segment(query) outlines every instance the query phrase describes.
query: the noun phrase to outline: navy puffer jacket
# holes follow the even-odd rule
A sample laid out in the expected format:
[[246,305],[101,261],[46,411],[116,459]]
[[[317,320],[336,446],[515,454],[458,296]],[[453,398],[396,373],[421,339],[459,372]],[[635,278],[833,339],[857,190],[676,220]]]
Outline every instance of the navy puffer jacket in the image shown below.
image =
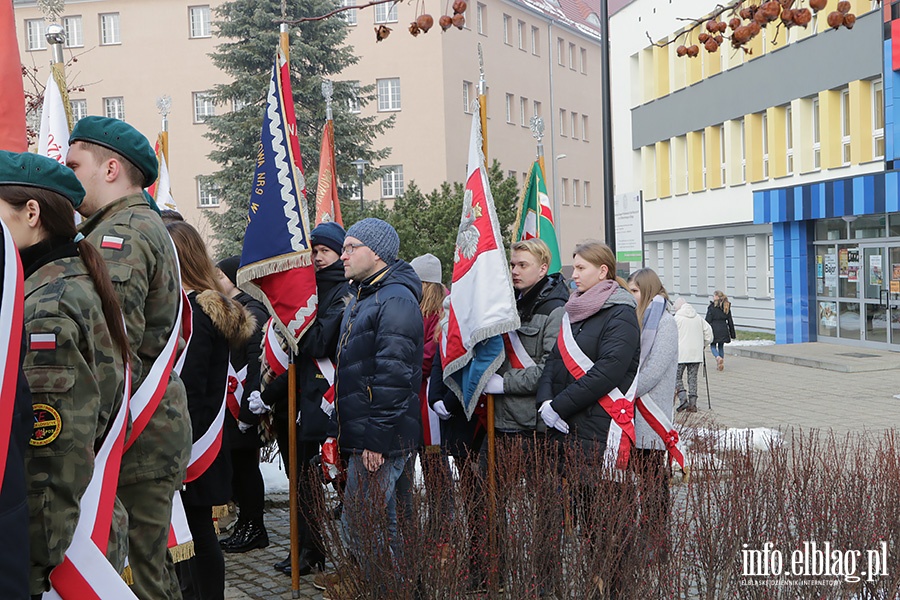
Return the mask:
[[403,261],[398,261],[371,279],[351,287],[351,299],[344,313],[338,347],[337,361],[335,419],[338,444],[342,452],[360,453],[366,449],[388,456],[397,456],[414,449],[422,433],[418,394],[421,383],[424,339],[423,321],[419,305],[421,294],[421,282],[411,266]]

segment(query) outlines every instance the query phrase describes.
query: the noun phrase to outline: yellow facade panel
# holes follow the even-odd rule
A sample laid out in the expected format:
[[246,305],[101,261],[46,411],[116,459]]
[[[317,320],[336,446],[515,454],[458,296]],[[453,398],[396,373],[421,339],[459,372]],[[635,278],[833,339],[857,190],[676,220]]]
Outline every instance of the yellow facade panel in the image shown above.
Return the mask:
[[725,183],[722,177],[722,164],[721,157],[722,153],[721,142],[721,126],[711,126],[705,128],[705,137],[707,164],[707,188],[712,189],[723,187]]
[[785,107],[770,107],[767,111],[767,130],[769,165],[769,172],[771,177],[781,177],[788,174],[787,168],[786,147],[787,142],[786,133],[786,112]]
[[656,142],[656,172],[657,194],[658,198],[665,198],[672,195],[671,185],[670,160],[670,140]]
[[843,166],[841,142],[841,92],[834,90],[819,91],[819,114],[821,149],[821,167],[828,169]]
[[764,178],[763,161],[763,146],[762,137],[763,133],[762,126],[763,122],[761,113],[755,113],[745,116],[745,133],[746,147],[747,177],[749,181],[754,182],[762,181]]
[[703,173],[706,166],[704,163],[704,131],[697,131],[687,133],[688,157],[688,187],[690,192],[699,192],[704,190],[704,180]]
[[670,71],[669,58],[669,51],[672,46],[659,47],[654,45],[653,50],[653,57],[655,77],[655,96],[658,98],[667,95],[670,91],[670,86],[669,75]]
[[871,161],[873,157],[872,130],[872,82],[857,80],[849,83],[850,125],[851,155],[851,163],[856,164]]

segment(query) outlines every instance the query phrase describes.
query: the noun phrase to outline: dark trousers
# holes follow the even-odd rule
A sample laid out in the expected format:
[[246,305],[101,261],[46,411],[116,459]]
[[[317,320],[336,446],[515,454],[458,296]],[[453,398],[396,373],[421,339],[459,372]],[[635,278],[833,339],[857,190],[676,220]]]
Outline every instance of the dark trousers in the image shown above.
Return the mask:
[[[320,454],[320,443],[297,440],[296,456],[298,463],[298,490],[300,517],[299,522],[299,544],[301,556],[306,556],[310,562],[317,562],[324,557],[324,549],[319,518],[319,511],[324,509],[324,500],[322,487],[310,461]],[[278,431],[279,451],[286,468],[289,469],[290,461],[287,432]]]
[[189,561],[188,567],[193,588],[194,597],[200,600],[224,600],[225,582],[225,567],[223,554],[219,545],[212,518],[212,506],[197,506],[185,505],[185,513],[194,543],[195,556]]
[[261,527],[263,526],[263,516],[265,491],[263,478],[259,468],[259,449],[251,447],[245,448],[235,448],[231,450],[233,498],[240,508],[239,516],[241,521],[252,523]]

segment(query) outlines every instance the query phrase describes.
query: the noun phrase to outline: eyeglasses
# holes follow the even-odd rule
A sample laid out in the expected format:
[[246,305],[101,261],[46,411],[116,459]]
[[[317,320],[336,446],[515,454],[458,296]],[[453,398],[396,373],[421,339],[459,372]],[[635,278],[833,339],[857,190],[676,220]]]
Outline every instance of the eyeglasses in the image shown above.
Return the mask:
[[342,254],[349,256],[352,255],[356,248],[363,247],[366,245],[359,242],[359,244],[348,244],[342,247]]

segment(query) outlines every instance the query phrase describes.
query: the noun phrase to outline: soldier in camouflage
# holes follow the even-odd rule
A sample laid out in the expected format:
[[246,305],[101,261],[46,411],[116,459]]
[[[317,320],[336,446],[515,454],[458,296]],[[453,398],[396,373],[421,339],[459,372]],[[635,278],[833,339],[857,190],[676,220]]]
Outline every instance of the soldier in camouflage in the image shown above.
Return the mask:
[[[67,161],[85,187],[86,197],[79,211],[86,219],[79,230],[102,252],[124,313],[133,364],[133,390],[139,389],[162,352],[177,323],[178,308],[181,301],[180,279],[173,245],[160,218],[145,201],[141,190],[155,180],[157,173],[156,157],[146,138],[123,121],[97,117],[86,117],[78,122],[71,135]],[[146,426],[123,456],[118,495],[128,511],[129,525],[129,560],[134,580],[133,591],[142,600],[181,599],[181,594],[167,544],[174,492],[181,489],[190,454],[192,437],[184,386],[176,373],[170,369],[163,382],[165,393]]]
[[[25,277],[25,340],[24,371],[32,392],[33,426],[25,458],[30,532],[30,566],[29,583],[31,598],[39,598],[50,588],[49,573],[62,562],[79,520],[80,500],[92,477],[96,449],[100,447],[123,400],[128,344],[122,321],[122,315],[101,257],[95,248],[76,234],[71,209],[81,201],[84,191],[72,172],[54,161],[37,155],[0,152],[0,216],[9,227],[20,253]],[[120,522],[125,530],[125,510],[119,505],[107,554],[117,571],[122,571],[127,546],[124,531],[114,531]]]

